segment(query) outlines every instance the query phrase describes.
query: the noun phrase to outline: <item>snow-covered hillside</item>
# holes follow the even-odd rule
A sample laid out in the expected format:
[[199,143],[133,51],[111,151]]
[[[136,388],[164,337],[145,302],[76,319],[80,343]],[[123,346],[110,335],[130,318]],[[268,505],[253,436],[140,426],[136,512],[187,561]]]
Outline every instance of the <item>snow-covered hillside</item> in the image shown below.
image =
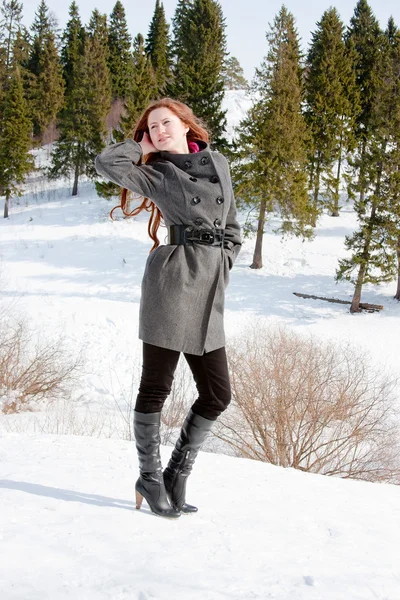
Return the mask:
[[[137,465],[133,444],[124,441],[65,436],[32,436],[8,434],[0,440],[0,549],[0,587],[2,600],[212,600],[397,600],[400,596],[400,549],[399,545],[400,488],[324,477],[276,467],[259,462],[202,452],[189,482],[189,499],[198,503],[200,513],[171,521],[153,516],[144,504],[140,511],[135,510],[133,488]],[[168,457],[170,448],[163,448],[164,462]]]
[[[133,510],[133,488],[137,467],[134,445],[122,439],[126,433],[118,408],[129,395],[134,397],[139,376],[141,346],[137,336],[141,276],[151,244],[147,235],[147,214],[132,220],[109,220],[112,203],[98,198],[91,182],[81,182],[78,198],[71,198],[71,181],[47,182],[39,174],[30,177],[25,195],[11,207],[9,220],[0,219],[0,307],[9,306],[15,316],[22,316],[44,340],[62,337],[74,353],[82,352],[84,362],[79,388],[69,403],[26,414],[0,416],[0,600],[62,600],[67,597],[79,600],[220,600],[272,599],[279,600],[400,600],[400,491],[398,487],[334,479],[216,454],[202,453],[190,483],[190,497],[201,506],[199,514],[173,523]],[[269,324],[279,324],[328,340],[348,343],[367,349],[374,364],[400,376],[396,334],[400,329],[400,304],[394,300],[395,282],[382,286],[364,286],[363,300],[384,305],[382,313],[350,315],[347,306],[297,298],[293,291],[351,300],[353,288],[349,283],[334,284],[334,275],[338,258],[345,255],[344,238],[357,224],[350,205],[345,205],[339,218],[321,217],[314,241],[282,240],[272,233],[277,222],[271,222],[264,241],[264,268],[249,270],[255,239],[246,240],[231,277],[226,299],[226,330],[229,341],[257,320]],[[233,92],[225,100],[231,132],[251,102],[242,92]],[[38,163],[47,161],[46,148],[38,153]],[[96,437],[78,437],[70,434],[90,434]],[[171,449],[164,447],[165,459]]]

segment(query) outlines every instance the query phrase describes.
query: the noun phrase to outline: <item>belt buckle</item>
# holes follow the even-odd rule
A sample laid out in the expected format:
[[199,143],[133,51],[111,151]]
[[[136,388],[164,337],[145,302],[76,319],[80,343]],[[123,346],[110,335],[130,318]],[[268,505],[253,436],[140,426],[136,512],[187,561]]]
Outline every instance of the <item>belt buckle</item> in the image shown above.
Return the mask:
[[201,242],[208,244],[213,244],[215,239],[215,237],[213,233],[208,231],[200,231],[199,234],[199,238]]

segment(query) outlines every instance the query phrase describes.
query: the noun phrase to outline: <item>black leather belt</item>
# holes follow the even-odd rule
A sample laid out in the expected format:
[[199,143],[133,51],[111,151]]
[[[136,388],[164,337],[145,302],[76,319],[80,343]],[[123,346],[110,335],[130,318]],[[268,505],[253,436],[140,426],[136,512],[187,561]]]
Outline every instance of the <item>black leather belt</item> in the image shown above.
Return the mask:
[[213,246],[223,246],[225,231],[224,229],[199,229],[186,225],[182,225],[173,225],[168,227],[168,244],[177,245],[184,245],[193,242]]

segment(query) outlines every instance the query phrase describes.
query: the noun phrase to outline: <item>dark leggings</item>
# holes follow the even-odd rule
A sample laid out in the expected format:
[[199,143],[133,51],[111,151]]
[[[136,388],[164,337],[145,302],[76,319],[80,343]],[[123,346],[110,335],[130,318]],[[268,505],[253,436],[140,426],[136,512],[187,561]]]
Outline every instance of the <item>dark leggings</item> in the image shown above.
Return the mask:
[[[198,397],[192,407],[194,413],[210,420],[216,420],[221,413],[226,409],[231,399],[231,393],[225,348],[224,347],[200,356],[184,353],[185,358],[192,372],[198,392]],[[175,372],[181,352],[143,343],[143,363],[141,380],[135,408],[136,411],[144,413],[153,413],[161,411],[164,403],[171,390]]]

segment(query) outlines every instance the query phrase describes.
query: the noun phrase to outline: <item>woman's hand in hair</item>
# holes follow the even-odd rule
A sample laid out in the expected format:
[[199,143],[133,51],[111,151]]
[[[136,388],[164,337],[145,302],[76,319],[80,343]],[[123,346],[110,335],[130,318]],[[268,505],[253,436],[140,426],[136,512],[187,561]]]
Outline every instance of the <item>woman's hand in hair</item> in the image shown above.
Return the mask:
[[144,132],[142,140],[139,143],[142,149],[144,155],[146,155],[150,153],[154,153],[159,152],[154,145],[153,145],[147,132]]

